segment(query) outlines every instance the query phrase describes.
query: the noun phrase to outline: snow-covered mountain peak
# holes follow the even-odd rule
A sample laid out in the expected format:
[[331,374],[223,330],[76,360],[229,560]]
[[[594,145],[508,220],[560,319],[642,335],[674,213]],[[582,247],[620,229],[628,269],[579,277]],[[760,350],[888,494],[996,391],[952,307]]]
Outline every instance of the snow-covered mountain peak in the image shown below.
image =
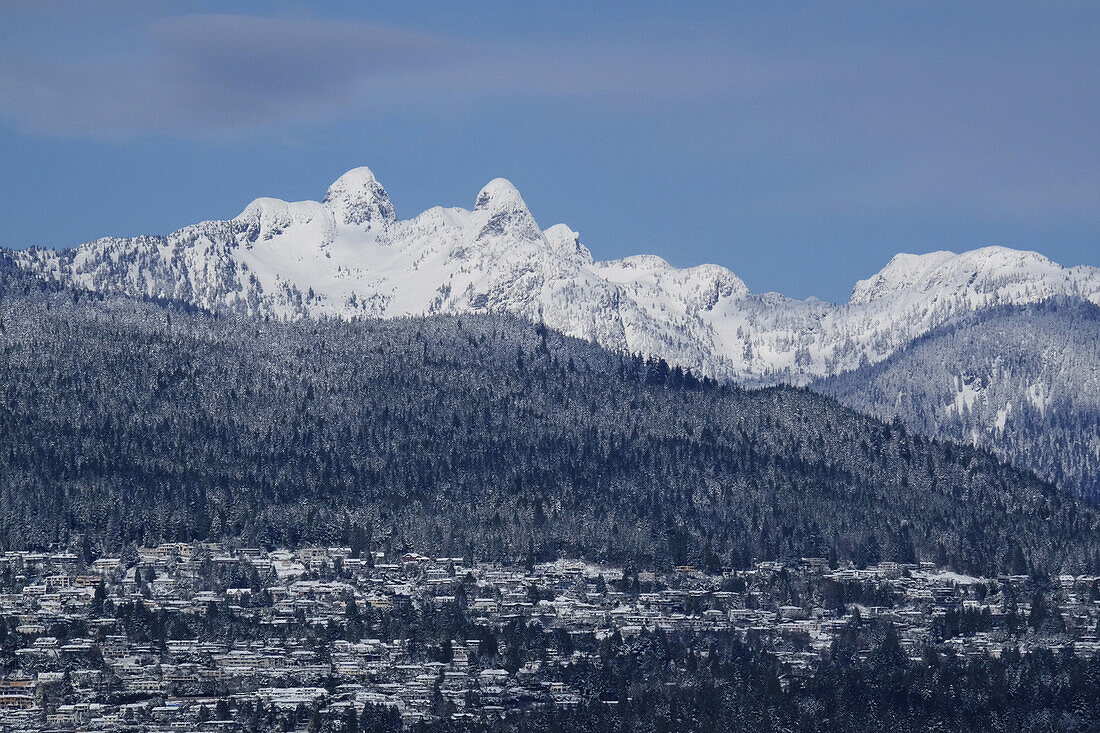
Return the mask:
[[705,309],[713,308],[719,300],[727,298],[740,298],[750,295],[749,288],[740,278],[727,268],[713,264],[703,264],[680,271],[691,278],[701,292],[697,296],[698,304]]
[[475,202],[474,213],[483,212],[489,216],[478,235],[478,239],[495,238],[506,236],[529,242],[543,241],[543,235],[519,192],[511,182],[503,178],[496,178],[484,186],[478,194]]
[[911,288],[944,263],[957,255],[949,251],[937,251],[923,254],[900,253],[894,256],[883,269],[868,279],[858,281],[855,285],[849,303],[868,303],[880,298],[887,297],[901,290]]
[[957,254],[944,250],[921,255],[897,254],[882,270],[866,280],[859,281],[854,288],[849,305],[863,305],[885,300],[930,296],[968,299],[973,307],[1010,302],[1033,302],[1038,298],[1067,294],[1094,300],[1100,270],[1088,267],[1068,269],[1033,251],[1017,250],[999,246],[988,246]]
[[369,168],[364,166],[350,170],[335,181],[329,188],[322,202],[332,213],[337,223],[351,225],[386,225],[396,221],[396,213],[388,194]]
[[290,202],[275,198],[265,197],[260,197],[249,203],[245,208],[234,220],[242,222],[258,221],[263,223],[272,224],[277,223],[282,226],[305,223],[311,221],[326,209],[315,201]]
[[[333,215],[324,205],[311,201],[289,202],[278,199],[265,197],[256,199],[229,223],[234,235],[234,243],[249,249],[261,242],[269,243],[288,229],[308,229],[318,232],[314,244],[323,246],[333,239]],[[179,234],[200,237],[205,235],[208,228],[220,226],[220,222],[208,222],[183,229]]]
[[727,268],[712,264],[705,264],[683,269],[676,268],[662,258],[654,255],[633,255],[618,260],[596,263],[599,273],[607,280],[629,286],[646,297],[652,297],[649,292],[658,293],[664,300],[673,302],[689,311],[711,311],[721,300],[742,298],[749,295],[749,290],[743,281]]
[[590,265],[594,262],[591,253],[580,241],[580,234],[564,224],[559,223],[545,230],[543,234],[551,251],[571,262],[580,265]]
[[488,211],[493,214],[508,211],[524,211],[529,213],[527,206],[516,187],[507,179],[498,177],[492,180],[481,189],[476,197],[474,211]]
[[1000,246],[987,246],[962,253],[953,258],[956,268],[969,270],[988,277],[1010,278],[1021,281],[1063,274],[1067,269],[1038,252],[1012,249]]

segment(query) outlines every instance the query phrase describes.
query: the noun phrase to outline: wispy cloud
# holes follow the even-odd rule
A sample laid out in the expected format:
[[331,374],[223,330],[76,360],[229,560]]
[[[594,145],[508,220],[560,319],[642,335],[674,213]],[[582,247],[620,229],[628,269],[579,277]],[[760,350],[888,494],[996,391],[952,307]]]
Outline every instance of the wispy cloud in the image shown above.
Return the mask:
[[121,54],[118,46],[91,49],[76,58],[55,59],[26,53],[4,57],[0,80],[0,113],[29,131],[82,136],[110,136],[141,134],[202,135],[248,131],[282,123],[313,122],[360,111],[370,105],[370,91],[397,83],[403,75],[422,73],[461,56],[463,49],[447,40],[383,26],[312,19],[269,18],[229,15],[170,16],[139,28]]
[[957,11],[952,3],[838,4],[840,11],[754,13],[738,22],[623,22],[594,34],[528,28],[524,33],[453,33],[315,16],[172,14],[171,5],[100,0],[96,9],[114,5],[114,12],[77,15],[26,2],[23,13],[51,13],[46,31],[21,33],[14,22],[0,47],[0,119],[29,134],[81,138],[129,139],[139,137],[293,139],[296,130],[408,112],[445,124],[453,116],[505,104],[538,115],[612,116],[660,126],[663,154],[724,164],[731,171],[740,163],[775,169],[775,186],[761,186],[741,203],[770,211],[890,217],[916,208],[988,217],[1100,219],[1095,196],[1100,187],[1100,57],[1090,30],[1100,31],[1100,24],[1087,5],[1069,3],[1070,16],[1051,21],[1036,4],[1012,1]]
[[715,94],[747,93],[773,83],[793,69],[781,58],[754,59],[749,49],[738,50],[717,34],[664,28],[649,37],[573,38],[536,41],[459,39],[376,24],[325,19],[204,14],[167,16],[132,26],[123,33],[105,31],[101,43],[68,44],[65,32],[54,39],[65,48],[29,44],[0,54],[0,116],[30,133],[114,138],[137,135],[212,136],[245,134],[285,126],[329,122],[410,107],[445,115],[467,105],[496,101],[581,100],[608,110],[635,109],[638,103],[699,100]]

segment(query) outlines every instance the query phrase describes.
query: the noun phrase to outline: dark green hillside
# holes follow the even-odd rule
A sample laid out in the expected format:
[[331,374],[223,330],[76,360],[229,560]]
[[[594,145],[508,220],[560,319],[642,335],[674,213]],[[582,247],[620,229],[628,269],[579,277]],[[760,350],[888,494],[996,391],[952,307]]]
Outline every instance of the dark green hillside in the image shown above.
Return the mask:
[[361,323],[228,320],[151,303],[105,300],[41,286],[6,268],[0,298],[0,545],[30,548],[65,542],[86,529],[86,550],[114,552],[126,543],[225,537],[262,545],[359,541],[362,532],[373,546],[493,558],[569,555],[658,564],[742,565],[756,558],[836,554],[858,561],[932,559],[977,572],[1096,567],[1100,542],[1097,511],[980,451],[927,442],[805,390],[744,391],[702,384],[661,364],[644,364],[506,317],[433,318]]

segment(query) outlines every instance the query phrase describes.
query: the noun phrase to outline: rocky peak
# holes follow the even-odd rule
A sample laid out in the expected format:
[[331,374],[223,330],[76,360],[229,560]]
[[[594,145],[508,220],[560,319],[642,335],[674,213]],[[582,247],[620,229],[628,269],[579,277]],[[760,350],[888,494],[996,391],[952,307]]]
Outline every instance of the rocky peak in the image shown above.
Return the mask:
[[332,213],[337,223],[352,225],[386,225],[396,221],[396,213],[387,193],[368,167],[359,167],[349,171],[336,180],[329,188],[322,202]]
[[475,201],[474,212],[488,212],[489,218],[479,233],[478,237],[499,236],[506,233],[530,241],[541,239],[542,234],[521,195],[511,182],[503,178],[495,178],[482,188]]
[[564,224],[557,224],[550,227],[543,233],[552,252],[571,262],[583,265],[590,264],[594,261],[591,252],[579,240],[579,233],[574,231]]

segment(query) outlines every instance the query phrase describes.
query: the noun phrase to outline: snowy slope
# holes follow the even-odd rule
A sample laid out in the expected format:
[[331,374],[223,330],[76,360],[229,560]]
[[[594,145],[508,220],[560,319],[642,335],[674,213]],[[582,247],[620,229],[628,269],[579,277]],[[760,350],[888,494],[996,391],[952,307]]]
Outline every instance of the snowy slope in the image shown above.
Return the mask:
[[751,294],[736,274],[714,264],[678,270],[655,256],[636,256],[614,261],[595,261],[576,233],[561,223],[542,231],[512,183],[496,178],[479,191],[472,210],[435,207],[409,220],[398,220],[389,197],[368,168],[355,168],[333,183],[320,203],[258,198],[233,220],[199,223],[163,237],[105,238],[67,251],[33,250],[15,253],[22,265],[38,274],[102,292],[181,299],[204,308],[295,318],[310,316],[385,317],[439,313],[508,311],[611,348],[660,357],[714,376],[751,382],[804,381],[880,361],[918,336],[957,315],[993,305],[1029,303],[1060,295],[1100,302],[1100,269],[1083,267],[1066,269],[1036,253],[989,247],[960,254],[897,255],[880,273],[858,283],[848,304],[834,305],[813,299],[798,301],[775,294]]
[[882,362],[815,382],[810,388],[833,397],[854,409],[886,420],[899,419],[910,429],[928,435],[991,449],[1007,461],[1090,498],[1100,499],[1100,307],[1074,300],[1053,299],[1040,304],[994,308],[966,315],[931,331]]

